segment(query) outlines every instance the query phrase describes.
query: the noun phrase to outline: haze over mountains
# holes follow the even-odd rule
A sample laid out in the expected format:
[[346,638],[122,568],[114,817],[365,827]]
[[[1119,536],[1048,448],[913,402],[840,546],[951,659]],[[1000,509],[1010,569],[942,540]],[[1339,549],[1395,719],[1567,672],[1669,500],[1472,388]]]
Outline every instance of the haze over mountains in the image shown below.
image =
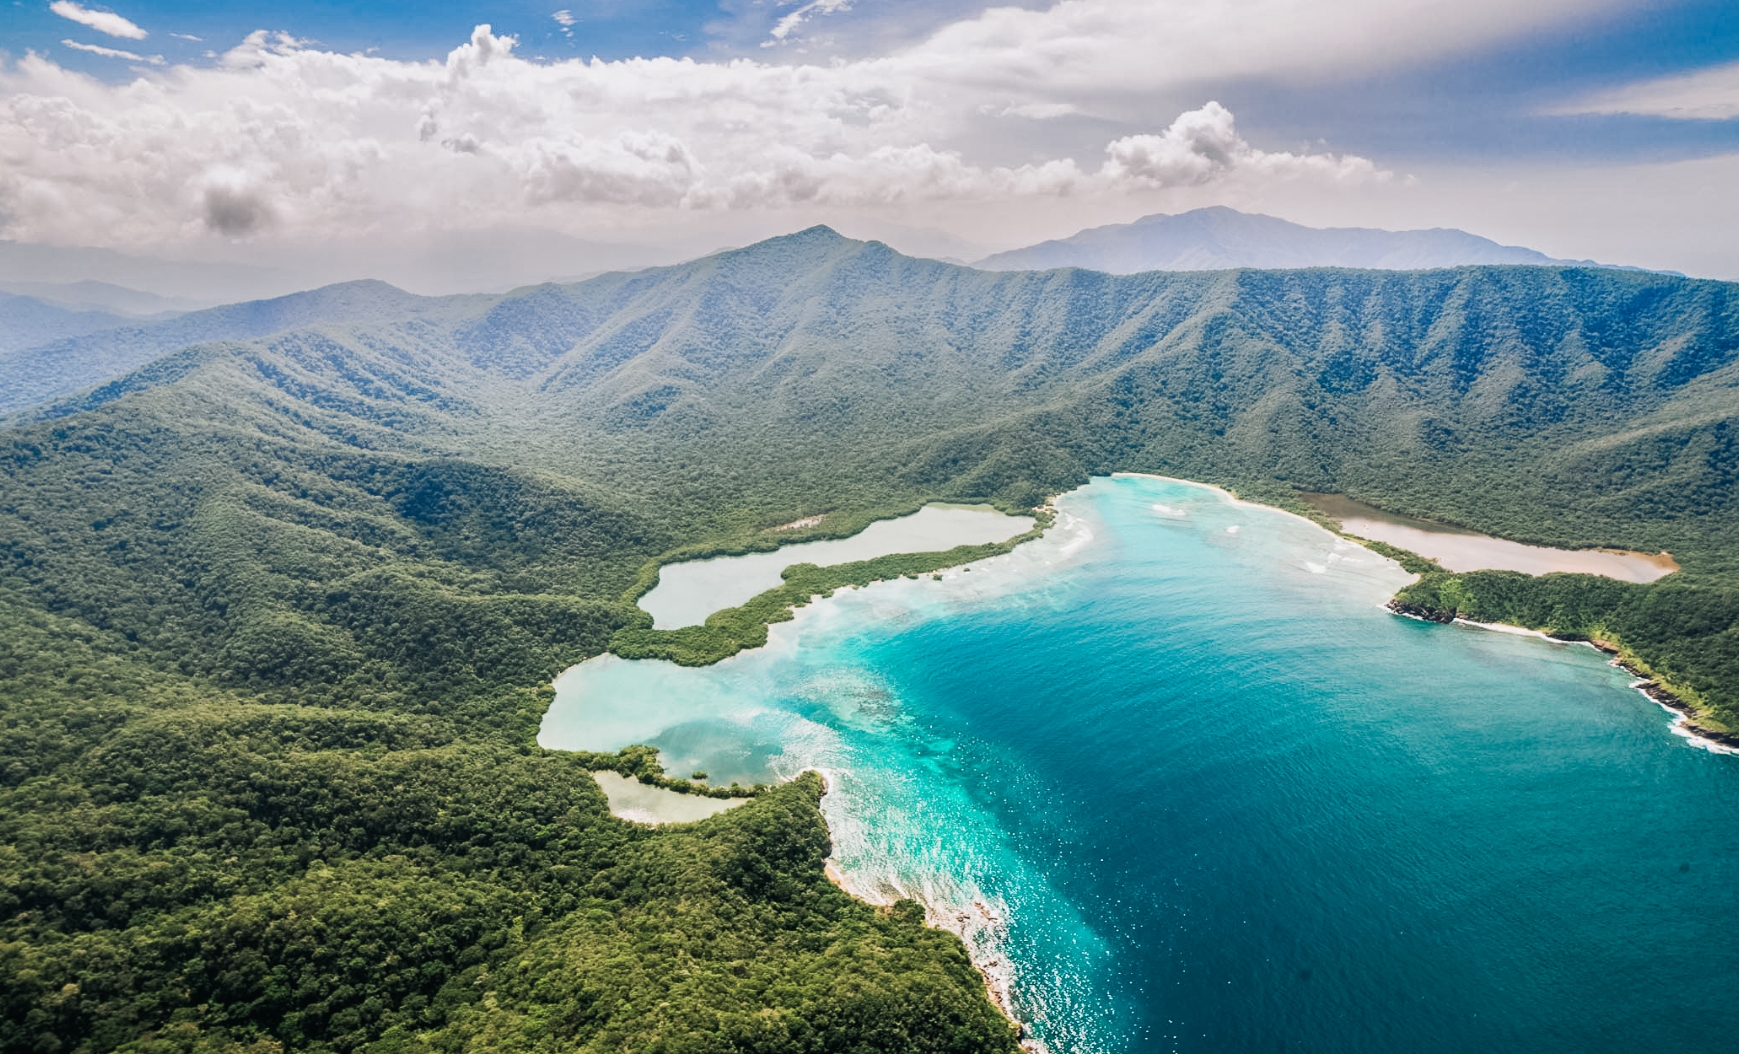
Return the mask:
[[[253,269],[148,260],[106,251],[0,243],[0,411],[20,407],[117,376],[167,351],[193,342],[257,338],[277,329],[280,309],[286,319],[319,316],[322,299],[311,292],[266,299],[235,295],[245,290],[285,286],[289,275]],[[1083,231],[1073,237],[992,255],[971,266],[998,271],[1077,267],[1114,274],[1254,268],[1342,267],[1404,270],[1473,265],[1566,265],[1532,249],[1506,246],[1458,230],[1388,231],[1357,228],[1314,229],[1271,217],[1215,207]],[[483,269],[459,286],[500,289],[506,274],[487,271],[494,258],[485,252],[473,262]],[[209,306],[226,298],[261,305],[245,310]],[[536,260],[520,260],[511,271],[523,276]],[[643,256],[619,260],[621,267],[645,263]],[[348,304],[355,293],[332,295]]]
[[249,340],[292,328],[353,323],[363,319],[394,317],[412,320],[430,305],[447,310],[462,310],[474,297],[420,298],[381,282],[359,281],[272,299],[226,305],[151,322],[100,313],[58,312],[29,298],[0,296],[0,319],[45,318],[31,333],[64,333],[39,344],[34,340],[22,348],[0,340],[0,411],[27,405],[90,386],[128,372],[167,353],[195,345]]
[[1060,267],[1079,267],[1122,275],[1156,270],[1179,271],[1214,270],[1245,267],[1271,269],[1326,267],[1414,270],[1471,265],[1546,265],[1590,262],[1557,260],[1532,249],[1506,245],[1456,229],[1396,231],[1362,228],[1312,228],[1273,217],[1216,206],[1176,215],[1156,214],[1129,223],[1087,229],[1073,236],[991,255],[972,265],[987,270],[1041,270]]
[[65,282],[23,281],[0,281],[0,291],[29,298],[75,311],[97,310],[134,318],[148,319],[214,306],[214,301],[181,297],[171,297],[92,279]]
[[[202,287],[221,268],[200,264],[167,264],[96,250],[0,244],[0,412],[62,395],[127,372],[160,354],[191,343],[260,337],[300,319],[320,318],[330,304],[340,318],[352,319],[357,296],[410,296],[381,283],[345,283],[271,299],[246,299],[253,307],[206,308],[199,300],[113,284],[103,277],[129,277],[150,288],[185,290],[208,287],[213,296],[285,277],[238,272],[219,284]],[[1566,265],[1531,249],[1506,246],[1458,230],[1388,231],[1357,228],[1314,229],[1271,217],[1216,207],[1087,230],[1069,238],[993,255],[971,266],[998,271],[1078,267],[1113,274],[1255,268],[1343,267],[1398,270],[1475,265]],[[17,276],[31,272],[51,276],[52,281],[25,281]]]

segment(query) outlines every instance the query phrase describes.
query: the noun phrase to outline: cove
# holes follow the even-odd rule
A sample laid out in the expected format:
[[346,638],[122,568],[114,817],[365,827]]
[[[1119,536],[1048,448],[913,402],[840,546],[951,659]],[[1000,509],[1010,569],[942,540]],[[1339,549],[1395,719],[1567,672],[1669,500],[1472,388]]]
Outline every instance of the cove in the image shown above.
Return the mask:
[[1119,476],[1061,497],[1056,528],[1010,554],[930,577],[841,592],[773,628],[769,645],[703,669],[601,657],[564,673],[539,739],[548,748],[603,749],[650,741],[673,772],[705,767],[716,781],[765,779],[820,767],[833,788],[823,801],[845,883],[865,897],[920,896],[936,919],[961,931],[1041,1040],[1060,1052],[1218,1051],[1715,1050],[1730,1043],[1718,1010],[1739,967],[1732,931],[1739,918],[1739,760],[1695,749],[1592,648],[1394,617],[1380,605],[1410,577],[1389,562],[1296,518],[1179,482]]

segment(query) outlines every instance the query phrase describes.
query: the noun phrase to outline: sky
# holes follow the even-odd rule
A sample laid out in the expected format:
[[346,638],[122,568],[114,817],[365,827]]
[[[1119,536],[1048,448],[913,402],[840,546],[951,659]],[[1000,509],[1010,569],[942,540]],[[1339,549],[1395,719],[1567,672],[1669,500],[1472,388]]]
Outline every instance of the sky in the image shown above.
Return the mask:
[[1562,256],[1739,280],[1739,3],[1687,0],[1037,0],[995,7],[955,0],[584,0],[346,4],[0,0],[0,239],[33,245],[94,247],[145,257],[245,265],[296,284],[379,276],[425,293],[485,289],[673,260],[825,222],[851,236],[880,238],[905,251],[965,260],[1106,223],[1218,204],[1320,226],[1453,227]]

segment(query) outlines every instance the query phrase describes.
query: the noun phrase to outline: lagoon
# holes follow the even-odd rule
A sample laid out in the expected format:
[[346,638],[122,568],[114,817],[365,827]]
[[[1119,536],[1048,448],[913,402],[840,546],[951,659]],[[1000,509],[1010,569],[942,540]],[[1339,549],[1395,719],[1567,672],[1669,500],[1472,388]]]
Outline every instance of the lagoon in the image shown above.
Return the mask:
[[1671,555],[1609,549],[1566,550],[1525,544],[1384,511],[1337,494],[1307,493],[1302,496],[1315,507],[1340,521],[1341,529],[1349,535],[1381,542],[1407,550],[1434,561],[1450,571],[1509,570],[1534,575],[1561,572],[1599,575],[1629,582],[1650,583],[1679,569]]
[[894,554],[943,551],[959,546],[1001,542],[1031,530],[1034,520],[1026,516],[1008,516],[988,506],[932,504],[904,517],[878,521],[854,536],[788,545],[774,551],[675,563],[661,568],[658,584],[641,598],[638,605],[653,616],[655,629],[673,629],[703,623],[712,612],[737,606],[782,583],[781,571],[794,564],[809,563],[825,566],[871,559]]
[[840,593],[773,627],[768,646],[701,669],[600,657],[565,673],[539,739],[550,748],[603,749],[651,741],[673,772],[705,767],[716,781],[777,778],[820,767],[832,788],[823,802],[845,884],[870,899],[919,896],[988,963],[1020,1013],[1056,1054],[1163,1050],[1532,1051],[1712,1050],[1729,1043],[1717,1009],[1739,967],[1739,845],[1729,834],[1739,802],[1739,759],[1697,749],[1670,733],[1671,720],[1591,648],[1393,617],[1380,605],[1411,578],[1392,563],[1301,520],[1172,480],[1104,478],[1060,499],[1058,523],[1043,539],[935,579],[900,580]]
[[651,824],[681,823],[698,821],[747,803],[747,798],[720,798],[682,793],[661,787],[651,786],[610,771],[601,771],[593,774],[605,794],[612,814],[633,822]]

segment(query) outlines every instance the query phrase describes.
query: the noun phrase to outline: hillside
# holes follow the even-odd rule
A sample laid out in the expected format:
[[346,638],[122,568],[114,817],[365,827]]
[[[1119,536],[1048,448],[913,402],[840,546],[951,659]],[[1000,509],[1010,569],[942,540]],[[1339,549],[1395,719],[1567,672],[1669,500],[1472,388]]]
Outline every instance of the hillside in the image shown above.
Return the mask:
[[[530,1049],[809,1050],[1008,1050],[1010,1042],[952,938],[925,930],[907,908],[880,914],[837,895],[819,875],[826,838],[807,780],[697,827],[645,833],[610,820],[586,770],[639,763],[542,752],[532,738],[553,674],[650,621],[623,599],[650,563],[675,550],[767,546],[773,525],[826,513],[799,541],[938,498],[1027,506],[1103,471],[1152,471],[1213,482],[1289,506],[1297,489],[1344,492],[1377,505],[1532,542],[1671,550],[1685,570],[1648,587],[1573,576],[1433,579],[1440,602],[1503,607],[1522,622],[1619,637],[1659,673],[1739,724],[1735,415],[1739,415],[1739,286],[1653,274],[1539,265],[1418,271],[990,272],[916,259],[817,228],[687,264],[492,297],[429,299],[366,283],[226,310],[176,349],[103,386],[11,415],[0,430],[0,671],[0,941],[6,1010],[0,1049],[456,1049],[468,1043]],[[108,336],[66,347],[68,359],[118,361]]]
[[209,302],[162,296],[109,283],[86,279],[72,282],[0,281],[0,291],[29,297],[58,306],[75,310],[96,310],[138,319],[155,319],[212,306]]
[[1572,264],[1526,248],[1503,245],[1461,230],[1441,228],[1401,231],[1360,228],[1312,228],[1273,217],[1216,206],[1175,215],[1155,214],[1127,223],[1086,229],[1073,236],[995,254],[973,265],[988,270],[1040,270],[1074,266],[1124,275],[1153,270],[1189,271],[1240,268],[1281,269],[1319,267],[1413,270],[1476,265]]
[[119,314],[56,303],[31,296],[0,292],[0,355],[69,337],[76,337],[128,324],[132,320]]
[[[414,319],[431,310],[465,312],[469,306],[464,296],[439,300],[417,297],[380,282],[351,282],[278,298],[220,306],[160,320],[139,320],[93,312],[68,313],[76,318],[88,315],[103,320],[80,329],[63,322],[58,329],[27,330],[27,336],[0,346],[0,411],[21,407],[76,392],[124,374],[169,352],[204,343],[248,340],[298,327],[348,324],[365,319],[387,317]],[[0,312],[6,308],[4,294],[0,294]]]

